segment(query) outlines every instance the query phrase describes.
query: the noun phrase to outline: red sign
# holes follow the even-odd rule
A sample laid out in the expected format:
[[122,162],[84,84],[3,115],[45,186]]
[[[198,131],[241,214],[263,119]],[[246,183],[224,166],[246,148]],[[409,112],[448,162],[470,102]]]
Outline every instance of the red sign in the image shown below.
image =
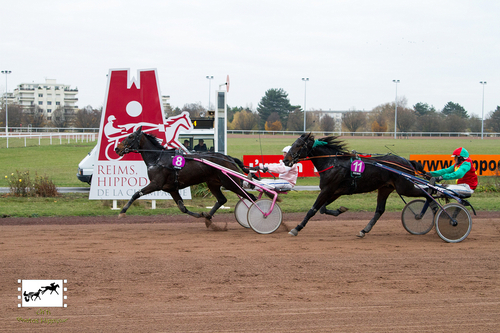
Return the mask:
[[179,148],[181,143],[177,141],[178,130],[182,128],[188,131],[193,128],[187,112],[165,120],[161,102],[159,86],[155,70],[142,70],[138,72],[138,79],[129,79],[129,70],[111,70],[109,76],[106,102],[101,122],[101,128],[99,141],[100,145],[98,161],[119,160],[128,161],[141,160],[140,154],[128,154],[122,157],[118,156],[114,151],[118,143],[141,126],[143,132],[155,135],[166,148]]
[[[262,167],[268,165],[266,164],[279,163],[283,159],[283,155],[243,155],[243,161],[244,165],[253,167],[259,165]],[[298,172],[299,170],[298,177],[312,177],[319,176],[319,174],[310,160],[302,161],[298,163],[297,162]],[[265,173],[261,176],[268,177],[272,177],[271,173]]]
[[[110,200],[127,199],[149,183],[147,168],[140,154],[132,152],[121,157],[115,153],[115,149],[122,140],[142,126],[142,132],[153,134],[165,148],[182,148],[182,144],[178,141],[179,131],[189,132],[193,127],[188,112],[165,119],[161,101],[161,96],[156,71],[152,69],[138,71],[137,79],[129,76],[129,70],[118,69],[109,71],[105,105],[102,116],[98,141],[98,157],[95,163],[89,199]],[[142,199],[171,199],[170,195],[162,191],[158,191],[140,198]],[[185,198],[190,197],[189,187],[181,192],[181,197]]]

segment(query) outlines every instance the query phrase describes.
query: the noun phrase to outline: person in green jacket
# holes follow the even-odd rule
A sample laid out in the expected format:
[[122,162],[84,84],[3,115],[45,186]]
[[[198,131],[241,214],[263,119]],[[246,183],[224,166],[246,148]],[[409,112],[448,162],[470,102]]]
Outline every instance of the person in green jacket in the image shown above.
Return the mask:
[[456,189],[471,193],[473,193],[478,184],[478,180],[475,168],[467,150],[461,147],[454,150],[452,157],[454,157],[454,164],[447,168],[429,172],[430,177],[431,175],[431,184],[444,180],[452,180],[457,179],[457,184]]

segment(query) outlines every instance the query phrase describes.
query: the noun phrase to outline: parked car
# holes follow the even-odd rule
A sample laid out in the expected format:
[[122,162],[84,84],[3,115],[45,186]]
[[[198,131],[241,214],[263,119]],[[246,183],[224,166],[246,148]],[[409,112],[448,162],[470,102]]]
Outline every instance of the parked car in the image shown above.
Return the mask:
[[91,183],[94,166],[97,156],[97,145],[96,145],[79,164],[78,167],[77,177],[80,181],[88,183],[90,185]]

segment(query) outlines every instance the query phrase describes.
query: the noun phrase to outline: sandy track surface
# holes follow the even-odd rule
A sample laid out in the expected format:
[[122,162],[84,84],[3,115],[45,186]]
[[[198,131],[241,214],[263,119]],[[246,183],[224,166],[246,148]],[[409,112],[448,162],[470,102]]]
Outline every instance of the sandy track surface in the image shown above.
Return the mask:
[[[0,331],[75,332],[229,332],[237,331],[264,332],[497,332],[500,324],[500,214],[481,212],[474,219],[472,232],[466,240],[457,244],[444,243],[433,230],[427,235],[416,236],[408,234],[401,225],[399,213],[387,213],[363,240],[355,236],[367,223],[372,213],[346,213],[337,218],[320,216],[313,218],[298,237],[290,237],[283,228],[270,235],[261,235],[239,226],[231,215],[218,215],[214,218],[222,227],[228,220],[227,231],[217,232],[206,228],[201,221],[188,217],[128,217],[124,220],[113,217],[73,218],[0,219]],[[67,308],[49,308],[50,314],[39,315],[39,308],[18,308],[18,279],[67,279]],[[18,318],[66,320],[57,324],[18,322]],[[285,214],[285,223],[292,228],[301,220],[303,214]]]

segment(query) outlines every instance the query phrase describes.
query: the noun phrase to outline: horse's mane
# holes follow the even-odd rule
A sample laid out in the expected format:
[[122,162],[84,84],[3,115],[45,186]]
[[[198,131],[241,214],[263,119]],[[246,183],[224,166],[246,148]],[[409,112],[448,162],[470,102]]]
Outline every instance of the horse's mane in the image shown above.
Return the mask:
[[329,152],[340,153],[344,154],[349,153],[347,147],[346,149],[347,144],[342,140],[339,140],[337,136],[330,136],[322,138],[315,140],[313,134],[309,137],[314,141],[318,141],[318,142],[314,148],[315,149],[321,150],[322,149]]
[[166,149],[162,146],[157,137],[151,134],[145,133],[143,131],[143,133],[148,140],[157,148],[163,150],[165,150]]

